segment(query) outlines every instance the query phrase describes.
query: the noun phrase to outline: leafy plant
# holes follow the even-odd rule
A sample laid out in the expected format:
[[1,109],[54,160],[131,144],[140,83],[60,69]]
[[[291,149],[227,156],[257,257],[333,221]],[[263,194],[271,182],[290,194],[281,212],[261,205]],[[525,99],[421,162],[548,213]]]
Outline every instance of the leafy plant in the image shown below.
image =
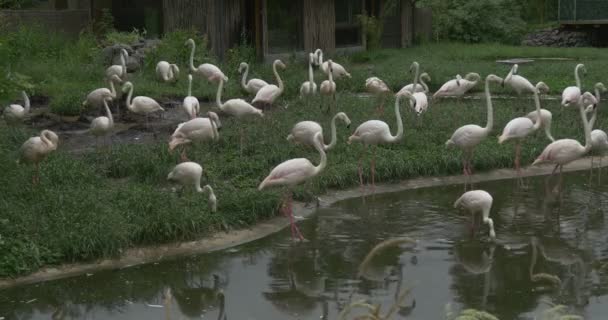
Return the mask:
[[104,42],[103,40],[104,45],[109,45],[124,44],[129,45],[137,42],[144,38],[146,34],[146,30],[145,29],[141,31],[136,28],[134,28],[131,32],[127,32],[111,31],[106,34]]
[[52,112],[59,115],[66,116],[74,116],[79,115],[82,110],[82,104],[83,98],[81,94],[72,93],[74,90],[66,90],[62,95],[54,97],[50,102],[49,107]]

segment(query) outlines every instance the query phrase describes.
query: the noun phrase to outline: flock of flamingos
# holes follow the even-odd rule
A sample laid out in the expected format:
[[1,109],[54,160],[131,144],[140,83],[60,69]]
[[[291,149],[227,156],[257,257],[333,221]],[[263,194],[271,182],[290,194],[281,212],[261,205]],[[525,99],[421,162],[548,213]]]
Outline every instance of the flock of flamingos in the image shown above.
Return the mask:
[[[584,65],[578,64],[575,69],[576,86],[564,88],[561,105],[579,109],[585,135],[585,145],[573,139],[554,139],[550,132],[552,113],[540,107],[540,94],[548,92],[549,88],[542,81],[535,85],[517,73],[519,65],[515,64],[504,79],[492,74],[485,77],[485,94],[487,106],[487,123],[484,127],[471,123],[458,128],[446,142],[446,147],[455,146],[462,150],[464,176],[469,177],[472,172],[471,164],[474,148],[487,138],[493,127],[493,114],[490,90],[491,84],[509,85],[518,95],[533,94],[536,110],[523,117],[516,118],[507,123],[498,139],[499,144],[513,139],[515,146],[515,169],[520,172],[520,147],[525,138],[542,127],[551,142],[532,164],[549,163],[556,165],[552,175],[559,169],[561,178],[562,166],[582,157],[592,149],[608,151],[608,136],[601,130],[591,130],[595,121],[601,91],[606,90],[602,83],[595,84],[595,94],[582,92],[579,72],[586,72]],[[263,109],[272,105],[285,89],[277,68],[285,69],[285,64],[277,59],[272,65],[277,85],[258,79],[247,79],[249,68],[248,63],[241,63],[239,71],[242,75],[241,88],[256,97],[250,103],[242,99],[232,99],[222,102],[222,88],[228,78],[217,66],[207,63],[194,67],[195,42],[190,38],[185,45],[190,47],[188,96],[183,99],[182,109],[191,120],[178,125],[169,142],[170,151],[181,145],[181,162],[168,174],[168,179],[183,186],[193,186],[197,192],[208,193],[211,209],[216,211],[216,198],[211,185],[201,186],[202,166],[188,160],[185,147],[192,144],[218,140],[221,123],[217,113],[210,111],[203,117],[199,117],[200,107],[198,99],[192,95],[192,74],[218,85],[216,100],[217,107],[223,114],[239,118],[264,116]],[[332,118],[332,139],[330,144],[325,145],[322,127],[315,121],[303,121],[296,124],[287,138],[291,142],[314,147],[320,154],[320,163],[316,166],[305,158],[290,159],[276,166],[259,185],[258,190],[282,185],[287,191],[282,211],[290,219],[292,238],[304,239],[295,223],[292,208],[292,188],[318,175],[327,166],[326,152],[337,144],[335,124],[338,119],[350,126],[350,119],[342,111]],[[128,53],[122,49],[120,56],[121,64],[107,67],[105,76],[110,88],[99,88],[89,93],[83,104],[96,108],[105,108],[106,116],[97,117],[91,122],[90,133],[97,138],[106,137],[112,133],[114,122],[108,103],[117,97],[115,84],[122,84],[122,92],[128,92],[126,106],[129,111],[146,116],[146,128],[149,114],[165,111],[153,98],[142,96],[133,97],[134,85],[130,82],[123,82],[127,74],[125,62]],[[403,125],[400,112],[400,103],[405,99],[417,115],[424,113],[428,107],[428,87],[424,81],[431,81],[427,73],[419,74],[420,65],[414,61],[409,71],[414,74],[414,81],[397,92],[394,109],[397,122],[397,135],[392,135],[388,124],[379,120],[370,120],[360,124],[348,139],[348,143],[358,142],[368,147],[397,142],[403,138]],[[313,64],[319,67],[329,77],[319,85],[319,93],[332,98],[335,105],[336,79],[351,76],[343,66],[330,60],[323,61],[323,52],[319,49],[308,55],[308,80],[301,85],[300,98],[317,94],[317,85],[314,80]],[[43,130],[39,136],[28,139],[21,147],[19,161],[34,164],[33,185],[39,183],[39,163],[58,146],[59,138],[53,131]],[[492,220],[489,216],[493,200],[490,194],[482,190],[473,190],[464,193],[453,205],[467,210],[474,216],[481,212],[483,222],[489,226],[491,240],[496,237]],[[431,98],[461,97],[482,79],[477,73],[469,73],[464,78],[459,75],[444,84]],[[24,106],[13,104],[4,109],[4,119],[9,124],[17,124],[23,121],[29,113],[30,104],[27,95],[23,92]],[[379,109],[383,108],[383,99],[393,93],[380,78],[372,77],[365,81],[366,90],[380,99]],[[156,70],[159,80],[169,82],[178,80],[179,66],[162,61],[157,64]],[[374,184],[375,156],[372,156],[371,166],[372,189]],[[359,179],[363,188],[361,159],[359,159]],[[586,117],[592,112],[591,121]],[[241,145],[243,136],[241,127]]]

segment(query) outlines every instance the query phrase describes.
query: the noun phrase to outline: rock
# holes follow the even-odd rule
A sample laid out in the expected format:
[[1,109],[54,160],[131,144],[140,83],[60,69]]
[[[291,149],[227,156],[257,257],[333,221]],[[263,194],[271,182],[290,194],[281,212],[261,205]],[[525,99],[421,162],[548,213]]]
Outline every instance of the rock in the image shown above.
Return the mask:
[[536,31],[525,36],[522,42],[522,45],[531,46],[541,46],[564,47],[574,47],[591,46],[591,40],[589,35],[584,32],[567,30],[556,28],[554,29],[545,29]]

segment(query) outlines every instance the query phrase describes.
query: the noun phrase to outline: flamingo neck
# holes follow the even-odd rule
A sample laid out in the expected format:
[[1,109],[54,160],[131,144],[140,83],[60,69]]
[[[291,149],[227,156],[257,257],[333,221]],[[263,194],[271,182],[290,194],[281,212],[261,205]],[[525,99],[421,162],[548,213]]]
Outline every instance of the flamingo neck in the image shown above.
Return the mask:
[[506,77],[505,77],[503,82],[507,82],[510,81],[513,75],[515,69],[515,65],[513,65]]
[[131,110],[133,109],[132,102],[133,86],[131,83],[129,86],[129,91],[126,102],[127,108]]
[[219,138],[219,134],[215,120],[209,118],[210,124],[211,122],[212,132],[212,137],[213,141],[217,141]]
[[[391,136],[391,142],[393,142],[397,141],[401,139],[403,135],[403,130],[404,130],[400,112],[400,100],[402,96],[398,96],[396,99],[395,104],[395,112],[397,124],[397,131],[396,136]],[[410,99],[413,99],[412,98],[410,94]]]
[[30,109],[30,101],[28,95],[24,92],[26,91],[22,91],[22,95],[24,100],[24,111],[26,114],[29,113]]
[[314,83],[314,73],[312,65],[313,62],[312,59],[309,59],[309,71],[308,69],[309,75],[309,81],[312,91],[312,86]]
[[221,110],[223,110],[223,106],[221,100],[221,92],[222,94],[224,80],[221,77],[219,80],[218,90],[216,96],[216,103],[217,107]]
[[578,90],[582,90],[581,79],[580,81],[579,71],[582,66],[580,64],[576,66],[575,70],[575,74],[576,86],[580,89]]
[[321,49],[317,49],[317,56],[318,64],[322,66],[323,64],[323,53]]
[[188,96],[192,96],[192,84],[193,80],[192,76],[189,76],[188,92]]
[[111,78],[109,81],[111,96],[113,99],[117,97],[117,93],[115,89],[114,83]]
[[191,72],[196,72],[197,70],[194,65],[194,62],[193,62],[196,45],[195,44],[193,40],[192,42],[188,42],[191,44],[191,51],[189,61],[189,65]]
[[114,123],[112,114],[110,110],[106,99],[103,100],[105,111],[106,111],[106,115],[109,120],[110,127],[111,125],[112,127]]
[[492,130],[493,126],[493,109],[490,91],[490,83],[489,79],[486,79],[485,86],[485,93],[487,101],[487,123],[485,128],[484,129],[486,132],[486,134],[490,132]]
[[334,69],[332,68],[334,67],[330,68],[329,66],[328,64],[328,79],[331,85],[333,82],[333,73],[331,69]]
[[126,75],[127,71],[126,64],[126,59],[124,54],[125,53],[121,51],[120,59],[122,72],[122,76]]
[[412,93],[416,92],[416,88],[419,80],[419,64],[415,64],[415,73],[413,82],[413,86]]
[[425,82],[423,78],[420,78],[419,80],[421,85],[422,85],[424,92],[427,93],[429,92],[429,88],[427,84]]
[[44,130],[40,136],[41,141],[45,144],[48,149],[52,149],[55,147],[56,147],[54,142],[46,136],[49,132],[46,130]]
[[579,110],[584,129],[585,136],[585,140],[584,153],[586,153],[590,151],[592,146],[591,143],[591,132],[590,125],[587,119],[584,108],[581,103],[581,105],[579,105]]
[[535,107],[536,105],[537,120],[534,124],[533,129],[535,131],[539,129],[542,123],[540,107],[539,89],[535,89],[534,93]]
[[249,65],[247,64],[246,63],[245,67],[241,81],[241,84],[242,88],[246,90],[247,88],[247,82],[246,80],[248,75],[249,69]]
[[194,186],[196,190],[196,192],[201,193],[205,192],[204,191],[202,187],[201,189],[200,181],[201,183],[201,177],[199,176],[197,176],[194,183]]
[[324,150],[329,150],[333,148],[337,143],[337,138],[336,121],[337,117],[338,119],[338,114],[336,114],[333,118],[331,122],[331,140],[329,145],[325,145]]
[[[327,163],[327,158],[326,153],[325,153],[323,144],[320,140],[322,140],[322,136],[320,139],[316,139],[315,140],[315,147],[319,153],[321,158],[318,166],[315,166],[315,170],[314,175],[318,174],[326,167]],[[316,138],[316,135],[315,134],[315,138]]]
[[275,76],[276,80],[278,84],[280,94],[281,93],[282,93],[284,89],[284,84],[277,70],[277,63],[273,64],[273,72]]
[[[597,107],[596,107],[593,112],[593,114],[591,119],[589,122],[590,130],[592,130],[594,126],[596,120],[597,114]],[[600,92],[599,88],[596,87],[595,89],[595,93],[598,105],[600,102]]]

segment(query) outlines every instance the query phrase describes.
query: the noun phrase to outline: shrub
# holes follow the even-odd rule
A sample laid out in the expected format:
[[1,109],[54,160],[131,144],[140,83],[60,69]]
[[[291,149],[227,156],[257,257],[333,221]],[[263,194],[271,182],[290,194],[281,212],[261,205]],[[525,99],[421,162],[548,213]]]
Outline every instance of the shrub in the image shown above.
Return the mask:
[[59,115],[66,116],[74,116],[79,115],[82,109],[82,103],[84,100],[82,94],[74,93],[77,90],[65,90],[65,92],[60,95],[54,96],[50,102],[49,107],[51,112]]
[[[191,29],[192,30],[182,30],[166,33],[163,38],[161,43],[155,49],[147,54],[145,61],[147,69],[153,69],[158,61],[164,60],[173,63],[177,63],[180,67],[189,65],[190,50],[189,47],[185,46],[185,42],[192,37],[196,44],[196,50],[194,60],[196,65],[207,62],[211,59],[210,51],[208,49],[208,41],[205,36],[201,37],[195,30]],[[188,68],[186,67],[182,72],[187,72]]]
[[103,44],[108,46],[112,45],[121,44],[130,45],[139,41],[144,38],[146,34],[146,30],[140,31],[135,28],[130,32],[120,32],[112,30],[106,34]]

